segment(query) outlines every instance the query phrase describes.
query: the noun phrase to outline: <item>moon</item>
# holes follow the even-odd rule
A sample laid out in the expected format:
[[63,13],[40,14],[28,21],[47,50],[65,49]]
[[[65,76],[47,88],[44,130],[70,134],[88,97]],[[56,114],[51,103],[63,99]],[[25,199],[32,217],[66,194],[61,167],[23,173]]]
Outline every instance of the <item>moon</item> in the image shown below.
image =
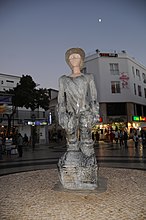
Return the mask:
[[99,17],[98,22],[102,22],[102,19],[100,18]]

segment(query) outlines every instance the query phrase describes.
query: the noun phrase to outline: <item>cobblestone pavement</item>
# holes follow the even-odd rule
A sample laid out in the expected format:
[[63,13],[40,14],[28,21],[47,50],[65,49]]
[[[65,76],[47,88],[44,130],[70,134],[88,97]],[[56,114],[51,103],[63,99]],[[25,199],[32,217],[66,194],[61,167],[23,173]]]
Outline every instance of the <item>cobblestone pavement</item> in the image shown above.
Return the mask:
[[139,170],[108,168],[101,167],[99,170],[99,189],[90,192],[88,191],[82,192],[62,190],[59,184],[58,173],[56,169],[51,169],[32,171],[13,174],[0,177],[0,219],[3,220],[99,220],[146,220],[146,175],[145,171]]
[[[45,169],[52,168],[56,168],[56,167],[58,160],[61,156],[66,150],[65,144],[53,143],[51,143],[53,144],[36,146],[36,148],[33,152],[31,148],[27,149],[24,149],[23,157],[18,159],[18,155],[13,155],[10,157],[5,156],[7,155],[3,155],[3,160],[0,160],[0,175],[4,175],[14,173],[26,171],[31,170]],[[136,169],[146,170],[146,147],[144,148],[140,145],[136,150],[135,148],[132,140],[128,140],[128,149],[123,146],[121,148],[119,144],[115,144],[111,145],[107,143],[101,141],[97,144],[95,146],[95,151],[100,168],[101,167],[129,168]]]

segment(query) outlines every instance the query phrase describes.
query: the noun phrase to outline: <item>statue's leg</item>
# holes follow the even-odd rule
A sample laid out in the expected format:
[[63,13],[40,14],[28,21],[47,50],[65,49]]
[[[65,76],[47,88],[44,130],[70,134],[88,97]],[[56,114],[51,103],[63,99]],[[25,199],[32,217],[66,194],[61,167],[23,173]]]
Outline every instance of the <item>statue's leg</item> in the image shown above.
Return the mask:
[[85,112],[82,112],[80,116],[79,124],[80,128],[80,136],[81,144],[80,146],[81,150],[86,156],[90,156],[94,154],[94,149],[93,145],[94,143],[92,139],[92,135],[91,131],[92,127],[92,116],[91,116],[89,111]]
[[77,119],[75,115],[71,115],[69,118],[68,125],[68,127],[66,131],[67,147],[67,151],[77,151],[79,150],[78,141],[78,126]]

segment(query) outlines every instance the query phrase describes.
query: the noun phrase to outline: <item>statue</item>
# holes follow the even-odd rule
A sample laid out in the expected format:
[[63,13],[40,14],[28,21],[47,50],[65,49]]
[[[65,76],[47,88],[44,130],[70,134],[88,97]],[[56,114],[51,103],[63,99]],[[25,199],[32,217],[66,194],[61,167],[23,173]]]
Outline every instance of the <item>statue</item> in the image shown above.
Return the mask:
[[64,188],[71,189],[95,189],[97,186],[97,164],[95,155],[94,150],[91,130],[93,126],[99,119],[99,104],[97,100],[97,93],[94,81],[94,78],[92,74],[83,74],[81,71],[83,64],[85,56],[85,52],[80,48],[72,48],[66,51],[65,57],[67,64],[71,67],[72,73],[68,76],[64,75],[59,78],[58,108],[59,125],[66,131],[67,147],[67,151],[60,159],[58,165],[59,170],[60,180]]

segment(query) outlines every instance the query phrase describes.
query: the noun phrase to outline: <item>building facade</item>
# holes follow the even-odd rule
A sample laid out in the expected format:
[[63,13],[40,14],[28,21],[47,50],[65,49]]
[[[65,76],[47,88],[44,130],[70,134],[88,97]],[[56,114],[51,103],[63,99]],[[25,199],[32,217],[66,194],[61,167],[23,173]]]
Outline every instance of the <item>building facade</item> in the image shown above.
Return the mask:
[[[34,130],[34,126],[35,128],[36,138],[36,142],[39,143],[47,143],[48,141],[48,127],[47,127],[49,122],[48,119],[49,113],[41,108],[37,109],[33,112],[29,109],[23,108],[17,108],[17,109],[12,119],[11,124],[11,132],[16,131],[16,130],[22,134],[22,135],[27,134],[27,135],[30,139],[32,135],[32,126]],[[0,98],[0,106],[1,106],[6,103],[6,111],[1,113],[0,114],[0,134],[2,135],[6,133],[7,131],[8,119],[6,115],[7,114],[11,114],[12,112],[12,105],[10,100],[9,102],[9,96],[5,95],[1,93]],[[6,91],[13,88],[17,86],[17,85],[20,81],[21,77],[7,74],[0,73],[0,92]],[[55,90],[49,89],[50,94],[50,98],[54,97]]]
[[19,82],[21,77],[7,74],[0,73],[0,91],[3,91],[11,89],[15,87],[16,87]]
[[87,56],[86,55],[83,72],[92,73],[94,74],[97,91],[98,98],[100,105],[100,115],[102,119],[102,123],[99,124],[101,128],[109,127],[115,130],[115,127],[121,128],[126,126],[129,130],[129,132],[132,132],[132,129],[146,129],[146,67],[145,67],[133,58],[132,58],[124,51],[117,53],[118,52],[111,53],[105,52],[103,53],[98,50],[95,52],[97,53]]

